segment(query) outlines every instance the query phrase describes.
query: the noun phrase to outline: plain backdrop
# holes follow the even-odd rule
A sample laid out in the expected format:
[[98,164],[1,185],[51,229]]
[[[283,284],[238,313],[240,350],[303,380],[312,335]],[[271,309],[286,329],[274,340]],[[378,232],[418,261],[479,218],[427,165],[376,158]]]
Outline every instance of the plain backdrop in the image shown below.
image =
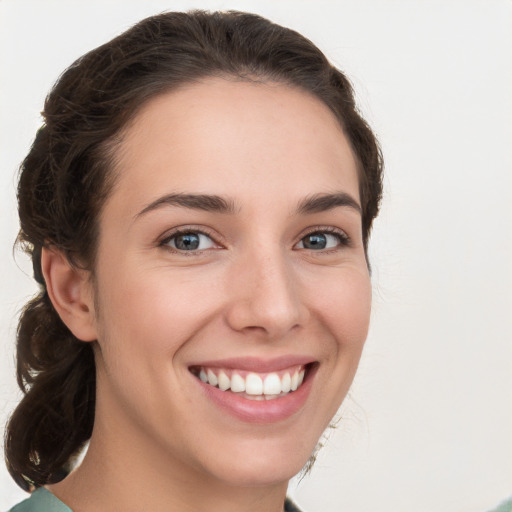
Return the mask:
[[[291,494],[306,511],[397,512],[485,512],[512,493],[512,1],[494,0],[206,1],[148,1],[0,0],[0,422],[2,428],[19,397],[14,378],[14,335],[18,311],[35,290],[26,258],[11,251],[17,230],[14,176],[41,121],[39,114],[46,93],[63,69],[85,52],[115,36],[146,15],[192,7],[254,11],[308,35],[353,81],[360,107],[382,141],[386,163],[385,196],[381,218],[377,221],[370,250],[373,269],[374,304],[371,331],[356,381],[342,409],[337,430],[332,433],[311,475],[290,487]],[[25,496],[0,468],[0,509],[5,509]]]

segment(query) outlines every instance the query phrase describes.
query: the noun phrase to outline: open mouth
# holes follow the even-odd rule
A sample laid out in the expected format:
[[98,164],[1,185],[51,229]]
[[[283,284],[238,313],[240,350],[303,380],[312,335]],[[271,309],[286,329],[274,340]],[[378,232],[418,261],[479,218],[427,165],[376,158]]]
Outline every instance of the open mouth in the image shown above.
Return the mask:
[[230,392],[251,400],[271,400],[286,396],[300,388],[310,372],[313,363],[304,365],[296,365],[283,370],[265,373],[253,372],[235,369],[195,366],[190,368],[191,373],[204,383],[226,392]]

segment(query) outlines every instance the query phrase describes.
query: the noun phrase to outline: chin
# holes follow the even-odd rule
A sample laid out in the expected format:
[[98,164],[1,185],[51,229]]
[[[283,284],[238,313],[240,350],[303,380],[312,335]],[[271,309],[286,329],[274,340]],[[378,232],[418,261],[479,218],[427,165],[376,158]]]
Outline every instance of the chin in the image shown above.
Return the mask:
[[240,487],[254,487],[279,485],[287,482],[301,471],[306,466],[315,450],[317,443],[312,446],[297,445],[297,440],[295,436],[290,436],[291,443],[286,443],[282,446],[276,447],[274,443],[269,443],[265,446],[258,442],[252,447],[247,446],[237,450],[235,454],[225,453],[223,460],[218,460],[214,468],[210,468],[210,472],[219,475],[220,479],[225,481],[230,485]]

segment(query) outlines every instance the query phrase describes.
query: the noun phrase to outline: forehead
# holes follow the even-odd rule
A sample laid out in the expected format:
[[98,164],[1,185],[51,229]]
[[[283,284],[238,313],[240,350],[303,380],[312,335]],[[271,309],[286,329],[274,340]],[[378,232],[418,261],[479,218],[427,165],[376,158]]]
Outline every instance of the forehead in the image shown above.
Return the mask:
[[150,100],[139,112],[124,133],[117,154],[118,185],[115,194],[123,196],[126,203],[139,206],[165,192],[189,192],[238,196],[247,192],[252,195],[271,196],[278,190],[280,201],[284,194],[294,200],[308,194],[344,190],[358,199],[357,167],[350,146],[336,118],[326,105],[309,93],[280,83],[260,83],[214,78],[192,84]]

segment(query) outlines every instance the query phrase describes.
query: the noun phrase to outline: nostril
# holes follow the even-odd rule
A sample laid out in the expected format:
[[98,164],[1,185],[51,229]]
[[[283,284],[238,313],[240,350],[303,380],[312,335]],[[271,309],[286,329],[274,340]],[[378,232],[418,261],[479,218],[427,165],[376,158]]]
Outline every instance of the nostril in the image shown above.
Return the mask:
[[294,305],[280,306],[274,301],[268,304],[256,300],[252,301],[238,301],[232,304],[228,311],[226,316],[227,322],[232,329],[238,332],[256,333],[260,332],[271,338],[281,338],[292,331],[297,331],[305,323],[306,315],[301,312],[301,308]]

